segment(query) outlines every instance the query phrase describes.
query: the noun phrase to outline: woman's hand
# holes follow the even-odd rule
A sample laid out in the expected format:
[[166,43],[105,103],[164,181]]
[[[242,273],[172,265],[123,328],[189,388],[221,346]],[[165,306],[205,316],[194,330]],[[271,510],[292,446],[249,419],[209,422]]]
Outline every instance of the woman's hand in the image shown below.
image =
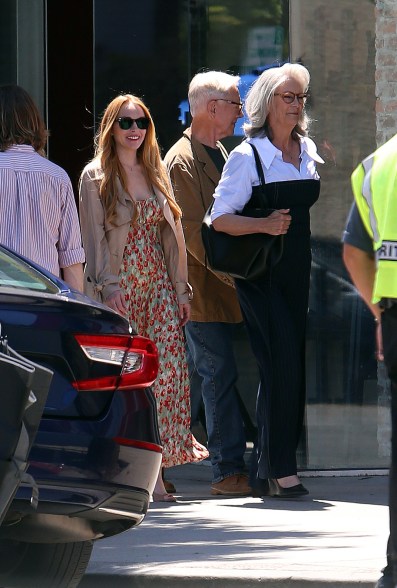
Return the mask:
[[291,221],[291,216],[289,213],[289,209],[278,209],[280,210],[275,210],[267,217],[261,219],[261,232],[266,233],[273,235],[279,235],[286,234],[289,228]]
[[127,315],[127,308],[125,302],[124,296],[120,290],[118,290],[112,294],[105,300],[105,304],[123,316]]
[[181,327],[185,326],[188,321],[190,320],[191,312],[191,307],[189,303],[179,303],[179,310],[181,322]]
[[212,224],[215,230],[233,235],[247,235],[259,233],[265,233],[273,235],[279,235],[286,234],[289,228],[291,221],[290,209],[273,210],[269,216],[261,218],[259,217],[249,217],[230,213],[224,214],[214,220]]

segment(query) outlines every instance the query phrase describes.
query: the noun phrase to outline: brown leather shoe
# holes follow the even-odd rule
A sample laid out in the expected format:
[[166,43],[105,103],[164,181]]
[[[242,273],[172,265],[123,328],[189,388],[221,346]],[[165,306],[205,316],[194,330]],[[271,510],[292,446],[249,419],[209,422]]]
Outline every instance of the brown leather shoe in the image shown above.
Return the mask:
[[249,485],[248,480],[248,476],[241,474],[235,474],[227,477],[221,481],[211,485],[211,495],[238,496],[246,496],[251,495],[252,489]]

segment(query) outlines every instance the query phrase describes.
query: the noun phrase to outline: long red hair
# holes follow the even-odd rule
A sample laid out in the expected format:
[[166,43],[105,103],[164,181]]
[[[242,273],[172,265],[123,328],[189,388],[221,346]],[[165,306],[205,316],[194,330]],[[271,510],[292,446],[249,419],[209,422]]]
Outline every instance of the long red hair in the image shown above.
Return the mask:
[[106,108],[103,114],[95,141],[96,148],[94,157],[99,160],[103,174],[102,178],[98,180],[100,184],[99,193],[103,203],[107,220],[111,222],[115,219],[117,199],[117,179],[119,179],[124,190],[127,191],[127,182],[125,172],[119,160],[113,135],[113,126],[123,105],[128,102],[140,107],[150,121],[145,138],[137,153],[137,157],[144,169],[149,185],[155,187],[166,197],[175,219],[178,220],[182,214],[181,210],[174,198],[168,174],[162,161],[156,135],[154,123],[149,110],[141,99],[131,94],[122,94],[113,99]]

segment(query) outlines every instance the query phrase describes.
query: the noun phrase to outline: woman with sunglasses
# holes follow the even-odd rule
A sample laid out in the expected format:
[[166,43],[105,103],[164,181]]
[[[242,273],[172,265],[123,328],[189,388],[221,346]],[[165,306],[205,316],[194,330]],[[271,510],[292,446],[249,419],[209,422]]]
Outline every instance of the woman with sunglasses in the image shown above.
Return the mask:
[[[159,374],[153,388],[157,403],[160,435],[163,447],[163,468],[201,460],[208,456],[207,450],[197,442],[190,432],[190,394],[183,333],[182,329],[190,317],[191,288],[187,281],[186,251],[181,222],[181,211],[174,198],[168,176],[161,159],[153,121],[146,105],[137,97],[127,94],[114,98],[104,111],[96,139],[95,157],[84,169],[79,183],[81,228],[86,255],[85,292],[126,317],[137,333],[149,337],[156,343],[159,353]],[[160,474],[152,498],[161,501],[175,501],[175,497],[167,492]]]
[[[300,483],[297,473],[296,449],[302,433],[305,402],[305,337],[311,262],[310,239],[310,208],[318,199],[320,187],[316,164],[323,163],[314,143],[307,135],[308,121],[305,108],[310,76],[308,71],[302,64],[287,64],[265,70],[255,82],[247,95],[245,103],[249,123],[243,126],[247,139],[231,152],[216,190],[212,218],[214,229],[234,235],[265,233],[284,236],[283,254],[280,262],[266,275],[255,281],[235,280],[236,289],[254,353],[259,367],[261,380],[257,400],[258,441],[253,461],[251,484],[258,495],[268,494],[280,498],[298,497],[307,494],[306,488]],[[259,184],[253,151],[249,142],[257,148],[264,171],[266,196],[273,212],[266,218],[251,218],[235,214],[242,210],[251,197],[252,186]]]

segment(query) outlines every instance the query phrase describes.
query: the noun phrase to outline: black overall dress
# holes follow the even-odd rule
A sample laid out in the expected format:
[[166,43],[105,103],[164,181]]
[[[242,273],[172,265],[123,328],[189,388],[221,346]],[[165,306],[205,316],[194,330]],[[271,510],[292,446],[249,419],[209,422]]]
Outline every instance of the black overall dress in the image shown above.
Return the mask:
[[251,346],[259,367],[260,377],[256,412],[258,431],[257,460],[255,475],[258,479],[279,478],[297,474],[296,451],[302,429],[305,403],[305,339],[311,264],[310,233],[310,207],[318,200],[320,189],[320,180],[309,179],[269,183],[265,187],[270,209],[289,209],[292,219],[290,227],[284,238],[284,247],[281,261],[264,278],[251,282],[235,279],[236,289],[246,324]]

